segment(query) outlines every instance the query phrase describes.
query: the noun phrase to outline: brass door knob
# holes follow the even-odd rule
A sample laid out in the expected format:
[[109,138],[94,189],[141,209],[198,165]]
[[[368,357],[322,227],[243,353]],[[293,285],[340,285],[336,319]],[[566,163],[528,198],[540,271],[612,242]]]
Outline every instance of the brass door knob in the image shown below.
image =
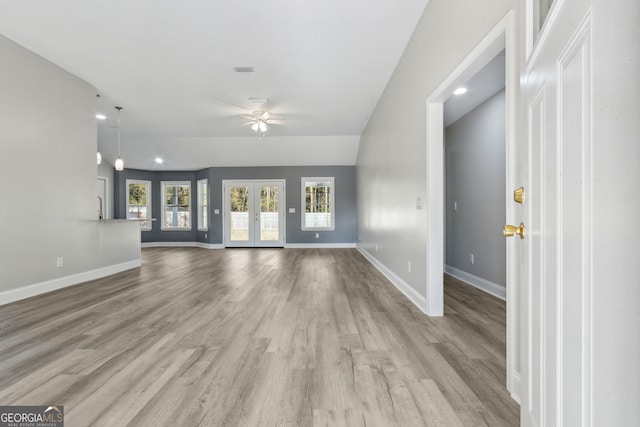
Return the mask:
[[525,227],[523,223],[522,222],[519,226],[507,225],[504,226],[503,231],[503,235],[506,237],[511,237],[515,235],[519,235],[521,239],[524,239],[525,235]]

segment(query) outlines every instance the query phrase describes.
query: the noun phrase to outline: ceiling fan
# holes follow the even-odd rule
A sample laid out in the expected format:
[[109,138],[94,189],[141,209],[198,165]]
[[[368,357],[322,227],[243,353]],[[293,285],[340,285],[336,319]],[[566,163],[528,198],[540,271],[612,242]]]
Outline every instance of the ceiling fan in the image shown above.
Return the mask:
[[275,124],[280,124],[282,121],[273,119],[270,112],[266,111],[265,112],[255,111],[253,116],[246,115],[242,116],[250,121],[243,124],[251,127],[251,129],[256,132],[260,132],[264,135],[269,129],[269,126]]

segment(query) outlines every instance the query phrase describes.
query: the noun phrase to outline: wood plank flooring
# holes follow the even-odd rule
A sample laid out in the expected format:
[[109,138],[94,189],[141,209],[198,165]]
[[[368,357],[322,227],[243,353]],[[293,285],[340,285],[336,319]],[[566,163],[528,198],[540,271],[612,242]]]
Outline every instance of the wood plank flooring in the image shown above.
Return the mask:
[[0,405],[64,405],[66,426],[518,426],[519,408],[505,390],[505,303],[447,277],[445,289],[445,317],[431,319],[420,312],[354,249],[239,249],[156,248],[143,250],[142,268],[0,307]]

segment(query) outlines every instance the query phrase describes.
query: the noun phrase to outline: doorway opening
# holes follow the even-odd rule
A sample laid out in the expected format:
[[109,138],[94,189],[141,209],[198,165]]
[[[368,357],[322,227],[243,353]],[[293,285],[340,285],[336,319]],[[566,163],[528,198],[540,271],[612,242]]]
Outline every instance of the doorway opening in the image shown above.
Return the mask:
[[506,222],[506,206],[504,192],[506,187],[505,156],[506,120],[505,101],[505,54],[504,49],[473,77],[462,85],[443,104],[445,168],[445,272],[455,278],[506,301],[506,240],[499,231]]
[[[427,160],[427,191],[429,195],[429,202],[427,208],[427,301],[427,314],[441,317],[444,313],[444,287],[445,208],[444,103],[455,90],[473,77],[501,52],[505,51],[505,93],[506,127],[505,173],[507,188],[513,187],[515,174],[513,158],[516,142],[517,104],[517,95],[519,84],[516,25],[516,13],[512,10],[488,33],[426,100],[427,122],[426,142]],[[506,366],[507,388],[517,402],[519,400],[520,380],[519,324],[518,289],[517,283],[516,258],[513,247],[508,245],[506,252],[506,284],[507,308],[506,321],[507,325]],[[513,209],[512,204],[507,204],[505,215],[510,218]],[[507,189],[503,188],[505,199]]]
[[285,198],[285,180],[224,180],[223,184],[224,204],[224,239],[226,247],[283,247],[285,239],[285,218],[284,214]]

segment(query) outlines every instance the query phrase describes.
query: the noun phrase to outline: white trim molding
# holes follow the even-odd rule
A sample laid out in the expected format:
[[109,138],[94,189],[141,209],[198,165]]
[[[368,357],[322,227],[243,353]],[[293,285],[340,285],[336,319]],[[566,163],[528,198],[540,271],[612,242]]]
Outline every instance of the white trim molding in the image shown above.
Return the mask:
[[140,244],[142,248],[167,247],[196,247],[206,249],[223,249],[226,247],[221,244],[212,244],[200,242],[144,242]]
[[506,301],[506,288],[487,280],[451,266],[445,264],[445,273],[446,273],[467,284],[503,300]]
[[298,249],[319,248],[323,248],[327,249],[332,248],[356,248],[356,243],[285,243],[284,247],[288,249]]
[[98,279],[132,269],[137,268],[141,266],[141,259],[137,259],[131,261],[100,268],[50,280],[6,291],[0,293],[0,306],[46,293],[82,283]]
[[427,300],[425,296],[420,294],[410,285],[392,271],[367,251],[361,247],[357,247],[358,251],[377,269],[400,291],[417,307],[424,313],[428,315],[427,310]]

